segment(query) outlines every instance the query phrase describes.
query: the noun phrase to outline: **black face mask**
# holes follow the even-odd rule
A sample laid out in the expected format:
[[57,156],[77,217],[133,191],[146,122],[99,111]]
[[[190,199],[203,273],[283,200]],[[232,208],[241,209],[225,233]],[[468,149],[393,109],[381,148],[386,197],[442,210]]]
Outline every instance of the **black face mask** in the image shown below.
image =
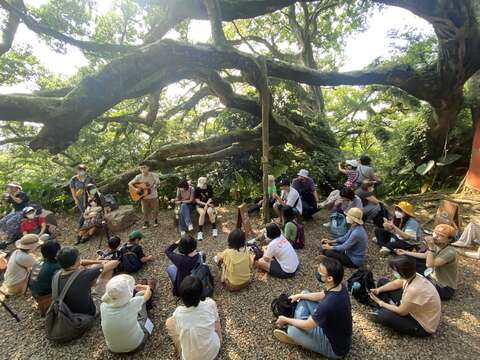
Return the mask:
[[315,274],[316,279],[321,283],[323,284],[324,282],[321,277],[320,273],[317,271]]

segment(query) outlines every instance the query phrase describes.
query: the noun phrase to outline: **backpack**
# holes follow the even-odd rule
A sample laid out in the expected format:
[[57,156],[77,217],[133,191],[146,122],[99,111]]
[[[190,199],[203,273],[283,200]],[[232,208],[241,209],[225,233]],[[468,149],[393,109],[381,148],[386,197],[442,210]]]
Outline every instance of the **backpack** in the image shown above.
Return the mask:
[[52,341],[59,343],[64,343],[79,338],[88,330],[92,327],[95,317],[91,315],[78,313],[72,313],[67,305],[63,301],[69,289],[82,270],[79,269],[72,273],[66,283],[60,295],[59,294],[59,279],[61,271],[59,271],[54,275],[52,283],[52,299],[53,301],[48,310],[46,316],[46,326],[47,338]]
[[262,249],[255,243],[250,245],[249,246],[249,250],[253,252],[255,256],[254,259],[256,261],[263,257],[264,253]]
[[271,309],[275,317],[284,316],[289,317],[293,317],[296,305],[296,303],[292,303],[290,299],[289,300],[289,295],[282,293],[282,294],[273,300],[271,304]]
[[330,233],[333,238],[338,238],[345,235],[348,231],[348,228],[345,215],[339,212],[333,212],[330,216],[329,220],[330,224]]
[[44,261],[38,261],[32,266],[28,279],[28,288],[30,289],[35,288],[38,281],[38,277],[44,263]]
[[104,207],[108,207],[111,211],[113,211],[119,208],[118,202],[113,194],[107,194],[103,196],[104,203],[103,205]]
[[131,274],[139,271],[143,265],[141,261],[138,257],[133,250],[138,244],[131,247],[127,247],[127,245],[123,245],[120,249],[118,253],[120,263],[117,269],[120,272]]
[[295,226],[296,224],[297,230],[296,237],[292,244],[293,248],[296,249],[303,249],[305,244],[305,237],[304,228],[303,224],[295,222],[294,220]]
[[207,264],[202,263],[198,263],[192,270],[190,275],[198,278],[202,282],[203,288],[201,300],[205,300],[205,298],[213,296],[214,288],[214,279],[211,273],[210,269]]
[[367,290],[375,288],[375,282],[373,277],[373,273],[369,270],[365,269],[359,269],[347,280],[348,290],[357,301],[363,304],[369,305],[373,305],[370,298]]

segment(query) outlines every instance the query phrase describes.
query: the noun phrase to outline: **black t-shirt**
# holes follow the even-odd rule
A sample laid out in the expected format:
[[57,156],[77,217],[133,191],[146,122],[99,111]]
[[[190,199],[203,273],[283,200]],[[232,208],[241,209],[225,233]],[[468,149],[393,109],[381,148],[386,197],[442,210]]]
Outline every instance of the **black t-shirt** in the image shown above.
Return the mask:
[[24,192],[21,191],[16,194],[15,195],[16,198],[20,198],[22,201],[19,203],[15,202],[10,196],[7,201],[7,202],[11,204],[14,209],[15,212],[19,212],[23,210],[28,204],[29,203],[29,199],[28,195]]
[[128,242],[125,246],[125,248],[135,254],[140,261],[143,257],[145,257],[142,246],[141,246],[137,244],[128,244]]
[[352,323],[351,306],[348,292],[345,286],[343,286],[340,292],[331,291],[327,291],[324,299],[320,301],[318,306],[312,317],[316,324],[321,327],[323,331],[329,340],[333,350],[338,356],[345,356],[349,351],[351,347],[352,333]]
[[208,184],[206,189],[201,189],[203,188],[196,187],[194,193],[194,198],[195,200],[198,199],[203,202],[205,203],[210,199],[214,200],[213,199],[213,190],[211,186],[209,185]]
[[[70,311],[74,313],[79,313],[91,315],[95,315],[96,309],[92,298],[91,291],[92,286],[104,268],[99,266],[97,267],[87,268],[82,270],[69,289],[64,299],[65,304],[69,307]],[[59,280],[59,296],[61,292],[72,272],[66,275],[61,274]]]

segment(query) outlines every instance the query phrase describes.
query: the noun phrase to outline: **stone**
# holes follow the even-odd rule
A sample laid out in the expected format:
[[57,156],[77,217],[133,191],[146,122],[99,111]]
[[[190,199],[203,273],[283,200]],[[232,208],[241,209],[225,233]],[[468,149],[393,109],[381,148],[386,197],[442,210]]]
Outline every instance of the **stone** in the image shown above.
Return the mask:
[[108,227],[110,231],[117,232],[122,231],[128,228],[135,223],[138,219],[135,209],[130,205],[122,205],[117,209],[106,214],[105,217],[107,221]]

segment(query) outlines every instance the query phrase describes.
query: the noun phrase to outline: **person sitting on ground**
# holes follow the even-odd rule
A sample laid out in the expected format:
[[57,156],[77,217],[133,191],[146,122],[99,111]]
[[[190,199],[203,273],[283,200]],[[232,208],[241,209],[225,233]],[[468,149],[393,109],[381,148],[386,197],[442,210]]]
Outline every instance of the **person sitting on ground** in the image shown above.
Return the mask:
[[[148,316],[146,304],[152,296],[152,290],[149,285],[135,284],[135,280],[131,275],[121,274],[110,279],[106,286],[106,291],[102,298],[102,302],[100,307],[101,315],[101,325],[108,349],[115,353],[132,353],[140,349],[146,341],[149,335],[145,325],[148,319]],[[133,296],[136,289],[137,293]]]
[[20,237],[20,224],[23,217],[22,210],[29,205],[29,198],[27,194],[22,191],[22,187],[16,183],[10,183],[5,186],[6,191],[2,196],[7,203],[12,205],[12,211],[1,219],[0,220],[0,236],[3,240],[0,248],[6,248],[8,244],[13,242]]
[[191,276],[187,276],[182,282],[179,288],[179,293],[184,306],[178,306],[175,310],[172,316],[168,318],[165,325],[168,333],[172,340],[178,353],[183,360],[212,360],[216,358],[219,352],[222,340],[221,327],[218,311],[215,301],[210,298],[202,299],[203,286],[201,281],[197,277]]
[[256,267],[266,272],[275,277],[282,278],[288,278],[294,276],[299,266],[299,259],[294,249],[290,243],[282,234],[278,225],[274,223],[271,223],[266,226],[265,238],[270,241],[264,254],[255,264]]
[[[87,187],[88,198],[87,202],[87,206],[84,212],[83,219],[84,217],[84,223],[79,229],[75,245],[85,242],[96,233],[97,229],[101,228],[105,223],[103,200],[95,186],[96,185],[90,184]],[[94,192],[91,195],[90,191]]]
[[35,234],[39,236],[40,241],[47,241],[50,237],[47,230],[47,226],[46,222],[45,217],[41,215],[37,215],[34,207],[28,206],[22,210],[23,218],[20,224],[20,232],[24,235],[31,234]]
[[289,296],[292,302],[298,302],[293,319],[280,315],[276,322],[277,326],[287,326],[287,332],[279,329],[274,331],[274,336],[283,343],[298,345],[327,357],[337,359],[343,358],[350,351],[352,340],[352,317],[350,300],[346,286],[342,284],[344,273],[343,267],[337,260],[330,258],[323,258],[315,274],[318,281],[325,285],[326,290],[319,292],[311,293],[305,290],[301,293]]
[[346,160],[345,163],[345,167],[343,167],[343,164],[339,162],[338,165],[338,171],[346,175],[347,179],[345,183],[344,182],[344,187],[355,189],[356,187],[356,183],[358,176],[357,168],[358,166],[358,161],[356,160]]
[[83,226],[83,215],[87,205],[87,201],[86,186],[89,184],[95,184],[95,180],[91,176],[86,173],[87,169],[86,165],[80,163],[76,168],[76,174],[70,180],[69,187],[75,204],[79,211],[80,215],[79,222],[79,226]]
[[357,171],[358,175],[356,181],[357,186],[361,186],[365,180],[366,181],[373,183],[371,184],[376,184],[380,182],[379,178],[375,173],[372,167],[371,166],[371,159],[370,157],[366,155],[362,155],[359,160],[359,164],[357,167]]
[[3,284],[0,290],[7,295],[19,295],[24,293],[26,289],[28,280],[28,275],[30,270],[36,261],[34,254],[38,247],[43,244],[35,234],[27,234],[15,242],[16,249],[10,256],[8,261]]
[[361,199],[363,208],[364,216],[364,221],[373,221],[377,216],[381,210],[380,201],[374,195],[374,191],[373,182],[368,180],[364,180],[359,187],[354,193]]
[[372,317],[374,321],[401,333],[416,337],[425,337],[435,333],[440,322],[441,314],[441,301],[438,293],[434,286],[427,279],[421,275],[416,273],[416,268],[415,259],[407,256],[400,256],[390,260],[389,265],[394,272],[397,279],[389,282],[386,278],[378,279],[377,288],[371,289],[370,296],[379,306],[380,308]]
[[[344,215],[352,208],[360,208],[363,212],[363,207],[362,200],[355,193],[352,189],[347,187],[343,187],[339,192],[339,196],[337,200],[335,200],[334,204],[331,210],[330,214],[337,213]],[[331,227],[330,219],[329,222],[323,224],[324,227]]]
[[287,205],[283,207],[282,208],[282,216],[283,230],[283,234],[288,241],[293,244],[293,243],[296,239],[297,235],[297,223],[295,219],[295,214],[292,207],[291,207]]
[[281,217],[281,211],[282,207],[287,205],[293,208],[296,217],[302,214],[302,202],[299,194],[297,190],[290,186],[290,181],[285,178],[280,181],[279,185],[281,190],[281,195],[279,196],[276,192],[273,196],[276,201],[273,207],[277,217]]
[[[268,185],[267,189],[268,195],[268,202],[269,208],[272,208],[276,200],[273,196],[273,195],[277,193],[277,189],[275,183],[275,177],[272,175],[268,175]],[[262,208],[264,200],[263,199],[263,195],[262,197],[255,199],[255,203],[250,209],[249,207],[248,213],[250,214],[260,210]]]
[[458,240],[452,243],[453,246],[467,248],[473,246],[475,243],[480,244],[480,216],[471,216],[470,221],[466,227]]
[[357,208],[351,208],[346,215],[346,220],[348,224],[351,224],[349,231],[343,236],[334,240],[322,239],[322,245],[325,256],[337,259],[343,266],[351,268],[358,268],[364,265],[368,244],[368,237],[362,218],[363,214],[361,209]]
[[[139,271],[143,266],[146,263],[154,260],[153,255],[145,255],[143,248],[139,243],[144,237],[143,233],[138,230],[133,230],[128,236],[128,242],[122,246],[119,250],[120,254],[119,255],[121,261],[119,270],[129,273],[134,273]],[[125,259],[122,258],[129,257],[128,264],[125,264]],[[129,256],[128,254],[133,254],[133,256]]]
[[96,251],[99,256],[99,260],[118,260],[121,256],[121,240],[119,236],[111,236],[107,241],[108,249],[107,249],[103,251],[102,250]]
[[245,232],[238,228],[229,233],[228,240],[228,248],[216,256],[216,262],[222,269],[221,281],[229,291],[237,291],[246,287],[250,284],[252,277],[253,258],[251,256],[250,252],[246,247]]
[[191,216],[194,205],[195,200],[194,195],[195,189],[188,182],[185,178],[179,182],[177,186],[176,201],[175,201],[179,208],[179,225],[181,236],[185,235],[186,231],[193,231],[193,226]]
[[80,272],[67,292],[64,298],[64,302],[68,307],[72,313],[77,313],[95,316],[99,310],[96,305],[98,301],[92,297],[92,287],[94,287],[96,296],[101,297],[105,290],[105,286],[108,281],[113,275],[114,269],[119,265],[119,261],[115,260],[106,261],[102,263],[87,267],[81,266],[92,262],[88,260],[82,261],[78,248],[67,246],[61,249],[57,254],[57,261],[62,269],[54,275],[59,277],[59,286],[58,293],[60,295],[69,278],[73,273],[79,270]]
[[305,218],[311,218],[318,210],[317,205],[319,201],[318,194],[316,189],[316,185],[311,177],[309,177],[309,172],[305,169],[301,169],[297,175],[298,177],[293,180],[291,187],[295,189],[299,194],[301,199],[302,205],[302,213]]
[[36,301],[41,314],[45,314],[51,302],[52,288],[51,289],[53,275],[61,268],[56,259],[56,257],[61,248],[60,244],[54,240],[48,240],[40,248],[43,259],[34,266],[34,270],[38,267],[38,271],[32,271],[28,285],[33,297]]
[[[167,274],[173,286],[173,296],[179,296],[179,288],[184,278],[188,276],[196,265],[202,263],[202,257],[201,253],[197,252],[197,242],[194,238],[187,234],[179,240],[168,247],[165,251],[166,256],[168,257],[173,264],[169,265],[166,269]],[[174,252],[178,247],[178,253]]]
[[413,207],[410,203],[403,201],[395,206],[395,213],[393,221],[385,219],[382,230],[381,228],[375,228],[375,234],[376,240],[382,254],[389,254],[395,249],[400,249],[409,250],[414,248],[421,243],[421,229],[420,225],[414,216]]
[[197,236],[197,240],[199,241],[203,240],[203,227],[205,223],[205,218],[207,214],[212,225],[212,235],[215,239],[218,235],[218,230],[216,224],[216,216],[215,205],[213,199],[213,188],[208,183],[206,177],[199,177],[197,184],[197,188],[195,189],[194,196],[197,211],[199,215],[199,230]]
[[425,241],[427,245],[427,249],[426,253],[408,251],[401,249],[395,249],[396,255],[404,255],[412,257],[416,259],[417,267],[417,272],[425,275],[435,286],[440,296],[441,300],[448,300],[452,298],[458,285],[458,258],[456,250],[451,244],[455,237],[456,229],[449,225],[441,224],[436,226],[431,237],[426,237]]

